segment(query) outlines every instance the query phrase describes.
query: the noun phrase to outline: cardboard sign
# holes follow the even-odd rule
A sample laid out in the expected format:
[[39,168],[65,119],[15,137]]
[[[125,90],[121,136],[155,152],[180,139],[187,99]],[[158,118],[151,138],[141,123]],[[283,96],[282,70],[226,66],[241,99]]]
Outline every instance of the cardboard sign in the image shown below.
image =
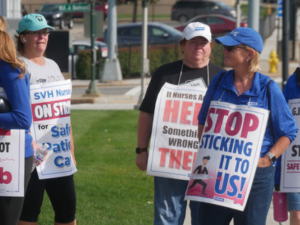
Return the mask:
[[195,163],[192,171],[193,174],[190,180],[186,194],[186,199],[191,200],[215,204],[243,211],[247,201],[252,184],[260,154],[263,139],[268,119],[269,111],[264,109],[241,105],[237,105],[220,102],[212,101],[208,113]]
[[[11,197],[24,197],[24,178],[25,156],[25,130],[8,130],[0,129],[0,196]],[[5,92],[3,88],[0,88],[0,96],[6,98]]]
[[193,87],[189,85],[181,86],[172,85],[167,82],[162,88],[157,99],[155,109],[150,147],[147,169],[147,174],[150,175],[177,179],[188,180],[190,176],[192,167],[196,156],[199,143],[198,142],[198,121],[197,117],[202,105],[203,99],[206,92],[206,88]]
[[[280,192],[300,192],[300,137],[299,132],[298,130],[298,134],[294,141],[293,141],[282,155],[281,166],[281,175],[280,188]],[[300,99],[291,99],[293,100],[289,100],[289,105],[293,115],[296,121],[297,127],[300,127]]]
[[47,144],[48,148],[47,159],[39,166],[37,168],[39,179],[44,179],[68,176],[76,172],[77,170],[72,159],[70,138],[71,132],[70,120],[71,104],[71,98],[72,88],[70,79],[65,81],[60,81],[51,83],[32,85],[30,89],[31,103],[33,118],[33,123],[31,129],[33,140],[41,146]]

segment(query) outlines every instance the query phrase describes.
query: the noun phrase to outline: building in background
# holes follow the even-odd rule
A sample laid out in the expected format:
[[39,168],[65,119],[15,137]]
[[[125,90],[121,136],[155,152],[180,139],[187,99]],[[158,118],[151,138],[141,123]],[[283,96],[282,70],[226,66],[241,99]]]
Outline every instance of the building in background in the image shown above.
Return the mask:
[[21,4],[21,0],[0,0],[0,14],[6,18],[20,18],[22,16],[21,9],[22,9]]

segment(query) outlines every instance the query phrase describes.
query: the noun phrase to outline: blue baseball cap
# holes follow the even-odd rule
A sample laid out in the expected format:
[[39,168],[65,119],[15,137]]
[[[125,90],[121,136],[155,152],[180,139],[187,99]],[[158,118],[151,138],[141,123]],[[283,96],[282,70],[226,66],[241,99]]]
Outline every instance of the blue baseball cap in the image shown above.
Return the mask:
[[52,30],[54,30],[54,28],[48,25],[46,20],[44,16],[39,14],[28,14],[21,19],[18,25],[18,30],[15,31],[19,34],[26,30],[31,31],[36,31],[47,28],[47,29]]
[[258,32],[251,28],[247,27],[240,27],[235,29],[227,35],[225,36],[219,37],[215,39],[216,43],[220,44],[220,43],[226,46],[233,46],[241,44],[243,44],[261,53],[263,49],[263,41],[261,36]]

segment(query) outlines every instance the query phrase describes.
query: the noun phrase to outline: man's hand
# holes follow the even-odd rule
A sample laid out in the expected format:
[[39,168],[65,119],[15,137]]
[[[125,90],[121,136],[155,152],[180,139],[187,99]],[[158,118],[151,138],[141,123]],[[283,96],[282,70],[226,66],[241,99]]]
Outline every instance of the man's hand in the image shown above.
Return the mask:
[[143,171],[145,171],[147,169],[148,153],[149,152],[143,152],[141,153],[136,155],[136,164],[139,169]]

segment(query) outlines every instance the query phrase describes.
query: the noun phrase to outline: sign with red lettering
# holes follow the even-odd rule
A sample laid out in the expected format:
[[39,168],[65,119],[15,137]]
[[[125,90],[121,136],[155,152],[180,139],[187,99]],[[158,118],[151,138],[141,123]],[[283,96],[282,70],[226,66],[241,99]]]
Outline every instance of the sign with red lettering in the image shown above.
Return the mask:
[[[0,131],[0,196],[11,197],[24,197],[24,179],[25,145],[25,130],[5,130],[1,128]],[[7,99],[5,91],[1,86],[0,91],[0,96]]]
[[207,116],[199,146],[198,153],[192,171],[192,175],[189,182],[186,194],[186,199],[189,200],[204,202],[223,206],[243,211],[246,204],[256,170],[266,126],[268,119],[269,111],[264,109],[241,105],[236,105],[227,103],[212,101]]
[[0,135],[0,196],[9,196],[20,197],[24,196],[24,170],[25,148],[25,130],[10,130],[10,135]]
[[70,80],[65,80],[51,83],[31,85],[30,92],[32,113],[33,115],[33,123],[31,129],[33,140],[41,146],[47,146],[48,151],[46,160],[41,165],[36,168],[40,179],[45,179],[68,176],[76,172],[77,170],[74,164],[71,153],[71,144],[70,140],[71,130],[70,119],[72,86]]
[[194,87],[190,86],[177,86],[166,83],[162,88],[157,98],[153,122],[152,132],[147,169],[147,174],[150,175],[177,179],[188,180],[191,173],[191,169],[194,162],[198,147],[198,121],[197,117],[202,105],[203,99],[206,92],[205,88]]
[[[298,131],[298,134],[294,141],[292,142],[282,155],[281,164],[281,169],[280,188],[280,192],[300,192],[300,136]],[[300,99],[291,99],[293,100],[289,100],[289,105],[293,115],[296,121],[297,127],[300,127]]]

